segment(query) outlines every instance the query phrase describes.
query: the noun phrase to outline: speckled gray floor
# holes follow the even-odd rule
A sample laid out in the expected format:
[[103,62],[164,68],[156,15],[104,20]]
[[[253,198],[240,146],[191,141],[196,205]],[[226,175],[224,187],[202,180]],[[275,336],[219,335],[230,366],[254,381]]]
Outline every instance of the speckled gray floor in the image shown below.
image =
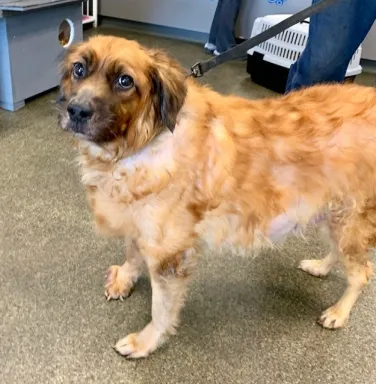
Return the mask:
[[[333,332],[321,329],[315,322],[316,316],[339,297],[346,283],[340,267],[323,280],[308,276],[295,268],[300,259],[320,256],[322,249],[314,237],[309,244],[292,239],[281,252],[266,253],[255,260],[228,255],[208,254],[202,259],[191,287],[178,336],[172,338],[169,344],[145,360],[127,361],[110,349],[117,339],[141,328],[149,320],[151,299],[148,278],[141,279],[133,295],[124,302],[106,302],[103,293],[103,277],[108,265],[122,262],[122,242],[97,238],[94,234],[85,198],[74,163],[74,152],[67,137],[57,128],[55,111],[51,102],[56,96],[55,91],[27,103],[25,108],[15,113],[0,111],[0,384],[83,383],[172,384],[241,383],[269,384],[282,383],[376,384],[376,283],[370,285],[354,309],[348,329]],[[224,65],[203,78],[220,92],[233,92],[249,98],[263,97],[271,93],[251,83],[241,62]],[[126,32],[101,29],[102,33],[115,33],[136,38],[143,43],[168,49],[187,67],[204,56],[201,46]],[[374,85],[374,76],[363,75],[357,81]]]

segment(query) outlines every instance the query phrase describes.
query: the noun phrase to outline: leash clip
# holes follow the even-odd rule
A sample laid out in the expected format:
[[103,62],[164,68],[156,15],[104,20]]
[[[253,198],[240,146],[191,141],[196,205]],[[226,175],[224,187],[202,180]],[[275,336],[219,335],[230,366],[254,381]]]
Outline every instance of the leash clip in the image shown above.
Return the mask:
[[202,63],[198,62],[192,66],[191,69],[191,74],[194,78],[198,78],[203,76],[203,74],[201,64]]

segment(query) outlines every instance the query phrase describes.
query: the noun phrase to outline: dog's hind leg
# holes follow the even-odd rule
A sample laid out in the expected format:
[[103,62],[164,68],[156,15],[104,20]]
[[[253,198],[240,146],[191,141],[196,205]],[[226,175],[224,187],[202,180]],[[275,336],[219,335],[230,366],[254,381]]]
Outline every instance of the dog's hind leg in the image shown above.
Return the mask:
[[310,259],[302,260],[299,265],[299,269],[300,269],[316,277],[323,277],[327,275],[335,264],[336,264],[338,259],[338,255],[336,251],[331,251],[322,259]]
[[347,286],[342,296],[338,302],[323,313],[318,321],[323,327],[333,329],[345,326],[349,318],[352,309],[364,287],[366,286],[372,275],[372,269],[368,254],[369,247],[374,241],[376,225],[376,207],[365,206],[361,211],[354,212],[341,220],[333,223],[332,228],[333,237],[338,239],[338,248],[343,259],[347,277]]
[[129,335],[116,344],[115,349],[122,355],[132,358],[146,357],[166,341],[168,336],[175,333],[179,320],[179,315],[183,305],[189,279],[196,261],[196,256],[195,251],[191,250],[165,259],[155,265],[149,266],[152,286],[152,321],[140,332]]
[[340,299],[336,304],[324,311],[318,321],[323,327],[332,329],[337,328],[341,328],[347,324],[351,311],[359,296],[363,289],[367,284],[372,274],[372,267],[365,254],[358,253],[360,254],[346,254],[344,257],[348,282],[344,293]]
[[118,265],[114,265],[109,268],[106,275],[105,294],[107,300],[116,299],[123,300],[129,296],[134,285],[137,281],[140,275],[143,262],[143,258],[134,240],[130,239],[126,239],[125,243],[126,253],[126,260],[124,264],[120,266]]
[[320,259],[310,259],[302,260],[299,265],[300,269],[316,277],[323,277],[327,275],[333,267],[338,261],[339,257],[339,253],[338,248],[336,241],[332,238],[329,227],[327,222],[326,222],[320,226],[320,234],[324,241],[330,245],[330,250],[328,254],[324,258]]

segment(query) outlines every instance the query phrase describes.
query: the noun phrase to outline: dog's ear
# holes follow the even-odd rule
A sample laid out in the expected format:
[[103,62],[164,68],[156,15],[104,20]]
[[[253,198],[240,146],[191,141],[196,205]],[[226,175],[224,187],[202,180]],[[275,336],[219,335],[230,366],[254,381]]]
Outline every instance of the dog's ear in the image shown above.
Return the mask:
[[178,114],[182,107],[186,96],[187,90],[184,73],[181,67],[172,59],[167,56],[164,52],[158,51],[152,51],[151,56],[154,62],[149,73],[152,89],[152,101],[155,113],[155,124],[158,126],[165,126],[173,133],[176,123]]

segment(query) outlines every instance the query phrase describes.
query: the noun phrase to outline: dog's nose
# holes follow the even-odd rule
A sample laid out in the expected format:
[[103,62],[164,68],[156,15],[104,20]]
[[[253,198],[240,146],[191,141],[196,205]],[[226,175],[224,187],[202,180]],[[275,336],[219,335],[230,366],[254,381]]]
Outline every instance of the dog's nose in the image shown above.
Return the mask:
[[93,109],[91,108],[89,104],[69,104],[67,108],[67,110],[71,120],[74,122],[84,122],[88,120],[92,117],[93,113]]

